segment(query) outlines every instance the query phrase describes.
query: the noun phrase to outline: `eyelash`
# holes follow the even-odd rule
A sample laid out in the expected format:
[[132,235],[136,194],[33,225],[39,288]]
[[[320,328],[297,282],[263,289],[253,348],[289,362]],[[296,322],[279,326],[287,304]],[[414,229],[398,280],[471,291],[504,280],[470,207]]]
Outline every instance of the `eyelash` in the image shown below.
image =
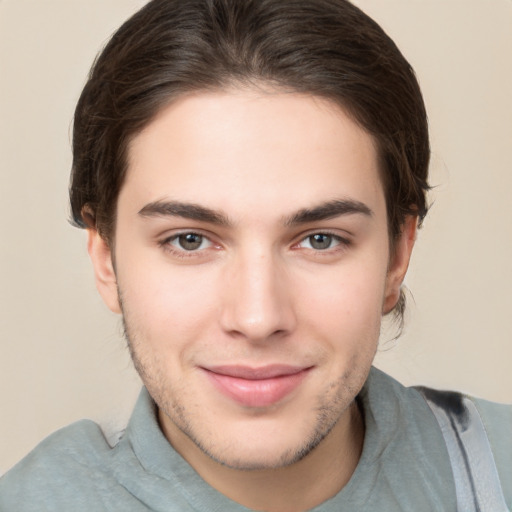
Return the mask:
[[183,231],[185,232],[180,232],[166,238],[159,242],[159,246],[163,248],[166,251],[170,253],[175,257],[181,258],[185,258],[196,257],[206,249],[192,250],[187,250],[183,248],[179,249],[174,247],[171,243],[181,237],[189,235],[194,235],[202,238],[202,242],[205,240],[209,242],[210,246],[219,247],[214,244],[209,237],[202,233],[197,231]]
[[352,244],[351,240],[347,238],[328,230],[323,230],[319,231],[314,231],[302,236],[298,242],[292,246],[297,247],[304,242],[309,239],[310,239],[316,235],[321,235],[329,237],[338,243],[334,247],[330,247],[323,249],[316,249],[312,247],[307,249],[314,252],[316,256],[331,255],[334,253],[339,251],[343,251],[350,247]]
[[[204,253],[207,249],[212,247],[218,249],[220,246],[215,244],[210,237],[198,231],[183,231],[168,237],[159,242],[159,245],[166,251],[170,253],[175,257],[183,259],[187,258],[196,257]],[[350,239],[341,236],[328,230],[314,231],[301,236],[300,240],[292,245],[292,249],[299,250],[301,244],[317,235],[322,235],[330,238],[336,242],[335,247],[328,247],[324,249],[316,249],[313,247],[305,248],[306,250],[311,251],[317,256],[321,257],[331,255],[338,252],[343,251],[350,247],[352,243]],[[207,248],[191,250],[187,250],[184,248],[179,249],[174,247],[171,243],[186,235],[193,235],[201,237],[201,244],[206,240],[210,244]]]

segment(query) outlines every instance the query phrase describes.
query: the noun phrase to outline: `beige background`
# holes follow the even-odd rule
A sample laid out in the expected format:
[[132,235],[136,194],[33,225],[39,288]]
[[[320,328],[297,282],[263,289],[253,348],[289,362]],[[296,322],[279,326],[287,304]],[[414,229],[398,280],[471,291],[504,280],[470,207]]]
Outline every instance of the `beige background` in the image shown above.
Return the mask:
[[[0,0],[0,230],[2,238],[0,257],[0,474],[48,433],[78,418],[89,417],[111,426],[124,423],[140,386],[127,355],[118,319],[107,312],[96,293],[86,253],[84,233],[67,225],[67,188],[70,163],[70,125],[73,109],[92,59],[116,26],[145,1],[141,0]],[[396,41],[417,71],[430,113],[433,151],[432,180],[434,205],[421,233],[407,281],[415,297],[410,301],[406,334],[397,342],[383,341],[377,364],[407,384],[416,383],[458,389],[495,400],[512,401],[512,200],[512,0],[357,0],[357,4],[376,18]]]

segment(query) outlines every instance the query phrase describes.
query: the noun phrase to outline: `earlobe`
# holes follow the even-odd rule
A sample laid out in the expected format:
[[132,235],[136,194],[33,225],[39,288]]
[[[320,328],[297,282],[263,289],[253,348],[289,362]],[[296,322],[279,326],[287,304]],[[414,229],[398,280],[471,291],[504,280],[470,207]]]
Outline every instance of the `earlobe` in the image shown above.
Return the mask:
[[418,217],[414,216],[408,216],[403,224],[401,233],[395,242],[392,254],[390,258],[386,280],[386,287],[383,305],[383,314],[389,313],[395,306],[399,300],[401,287],[407,271],[410,259],[416,238]]
[[87,228],[88,238],[88,251],[93,265],[95,276],[96,286],[103,300],[109,309],[115,313],[121,313],[119,301],[116,276],[113,263],[111,250],[107,242],[98,232],[96,228]]

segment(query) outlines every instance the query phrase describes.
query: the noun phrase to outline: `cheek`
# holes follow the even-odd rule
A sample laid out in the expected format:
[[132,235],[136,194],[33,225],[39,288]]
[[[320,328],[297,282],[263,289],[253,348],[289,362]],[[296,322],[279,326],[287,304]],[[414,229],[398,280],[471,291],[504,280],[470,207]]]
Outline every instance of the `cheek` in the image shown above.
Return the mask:
[[324,311],[332,312],[337,311],[339,316],[356,318],[361,315],[380,316],[386,281],[386,267],[380,262],[372,264],[368,261],[358,261],[353,264],[322,272],[318,272],[306,279],[302,276],[302,285],[299,292],[302,298],[302,302],[308,302],[308,308],[316,311],[320,314]]
[[208,279],[204,276],[204,272],[190,267],[172,267],[164,262],[146,261],[139,266],[133,259],[118,270],[118,281],[125,320],[148,344],[168,344],[172,346],[185,342],[197,331],[205,328],[208,318],[215,314],[216,280],[210,275]]
[[328,274],[323,277],[318,275],[309,282],[303,280],[303,285],[298,292],[300,307],[300,317],[309,319],[310,328],[319,329],[323,332],[324,336],[336,343],[340,340],[347,349],[352,347],[358,350],[364,349],[367,345],[371,351],[370,345],[377,343],[380,331],[382,305],[385,283],[386,270],[382,264],[378,265],[363,262]]

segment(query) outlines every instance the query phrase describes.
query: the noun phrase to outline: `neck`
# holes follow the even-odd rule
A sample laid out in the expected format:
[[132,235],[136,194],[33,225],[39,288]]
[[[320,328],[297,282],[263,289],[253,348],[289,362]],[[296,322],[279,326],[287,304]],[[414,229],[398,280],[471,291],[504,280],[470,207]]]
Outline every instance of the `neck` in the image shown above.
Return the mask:
[[353,402],[331,431],[316,448],[300,461],[289,466],[273,469],[243,471],[230,468],[220,464],[204,454],[180,431],[177,440],[176,432],[164,432],[175,448],[207,483],[230,499],[254,510],[264,510],[270,512],[294,512],[311,509],[337,494],[348,482],[356,467],[361,455],[364,438],[364,423],[357,403]]

